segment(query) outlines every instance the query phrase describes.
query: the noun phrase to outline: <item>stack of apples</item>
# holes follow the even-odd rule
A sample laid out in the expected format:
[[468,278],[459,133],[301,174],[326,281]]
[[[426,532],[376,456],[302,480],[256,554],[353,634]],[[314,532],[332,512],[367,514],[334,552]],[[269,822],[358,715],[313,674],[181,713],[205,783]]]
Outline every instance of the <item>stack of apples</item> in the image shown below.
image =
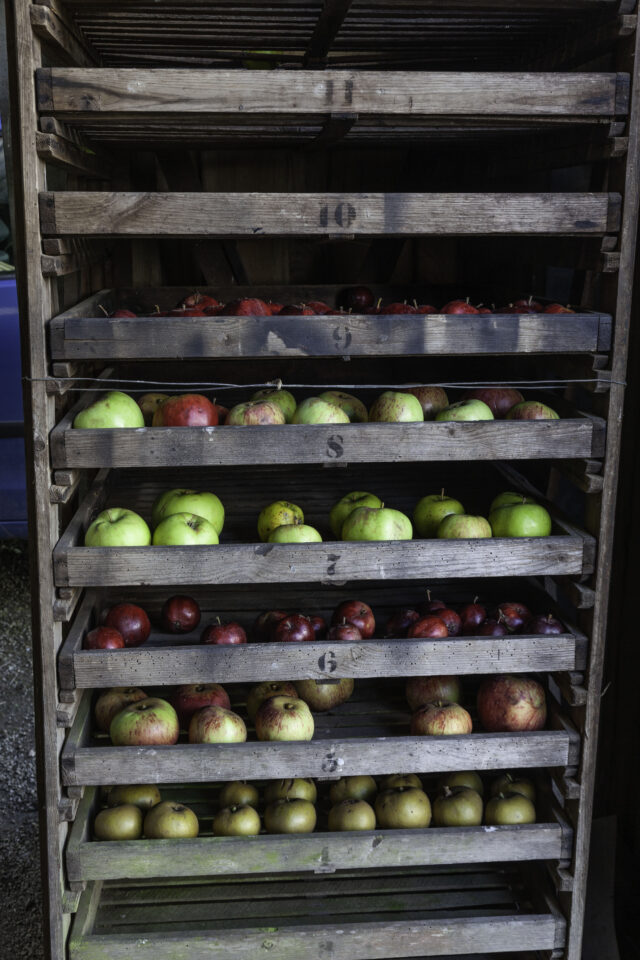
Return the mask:
[[106,793],[106,808],[99,811],[94,820],[94,837],[100,841],[136,840],[143,836],[148,839],[164,839],[193,838],[198,836],[200,828],[198,817],[192,809],[182,803],[171,800],[162,801],[160,790],[155,784],[147,785],[137,784],[115,786],[108,789]]
[[464,604],[457,612],[450,603],[429,597],[428,601],[413,607],[400,607],[393,611],[386,623],[385,636],[397,638],[431,638],[435,639],[459,636],[504,636],[510,634],[541,635],[559,635],[565,632],[565,627],[552,613],[533,615],[524,603],[517,601],[506,601],[490,606],[480,604],[476,596],[472,602]]

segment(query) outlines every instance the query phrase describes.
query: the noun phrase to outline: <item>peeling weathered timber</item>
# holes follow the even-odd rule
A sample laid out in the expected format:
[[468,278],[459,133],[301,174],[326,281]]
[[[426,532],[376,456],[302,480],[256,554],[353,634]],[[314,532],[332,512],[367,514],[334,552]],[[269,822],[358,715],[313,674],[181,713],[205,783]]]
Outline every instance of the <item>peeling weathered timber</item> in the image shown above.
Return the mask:
[[179,237],[336,236],[515,235],[599,235],[619,229],[621,196],[614,193],[467,193],[324,194],[298,193],[130,193],[68,191],[40,193],[41,228],[43,236]]

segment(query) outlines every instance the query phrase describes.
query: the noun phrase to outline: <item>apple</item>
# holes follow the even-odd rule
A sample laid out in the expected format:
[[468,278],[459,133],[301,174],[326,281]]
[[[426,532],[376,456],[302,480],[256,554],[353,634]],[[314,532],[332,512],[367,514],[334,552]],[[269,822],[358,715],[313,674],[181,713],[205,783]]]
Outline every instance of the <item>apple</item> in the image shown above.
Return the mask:
[[363,638],[361,632],[352,624],[345,621],[341,624],[332,625],[329,630],[327,636],[328,642],[343,643],[359,643]]
[[509,773],[504,773],[497,778],[491,783],[490,790],[491,797],[501,794],[505,796],[515,793],[525,796],[533,803],[535,803],[536,795],[536,791],[535,786],[531,780],[524,778],[516,779]]
[[144,416],[136,400],[121,391],[109,391],[76,415],[73,421],[73,428],[90,429],[115,428],[139,428],[145,425]]
[[428,827],[431,821],[431,805],[428,797],[424,791],[416,787],[410,786],[400,786],[379,793],[375,802],[375,812],[378,826],[383,829],[411,829]]
[[148,615],[140,606],[129,603],[121,603],[110,608],[105,619],[105,626],[117,630],[122,636],[126,647],[135,647],[145,643],[151,633],[151,625]]
[[449,302],[442,307],[440,313],[443,314],[478,314],[478,309],[469,303],[468,297],[466,300],[454,300]]
[[440,795],[435,799],[433,806],[433,817],[435,826],[448,827],[464,827],[481,825],[483,816],[483,804],[482,797],[473,789],[463,786],[450,787],[445,785]]
[[114,746],[165,745],[174,744],[178,741],[180,729],[177,713],[169,702],[163,699],[150,697],[131,703],[115,715],[110,724],[109,733]]
[[480,721],[485,730],[492,732],[539,730],[543,728],[546,720],[546,701],[544,688],[536,681],[525,676],[495,675],[483,681],[477,694],[477,708]]
[[222,809],[233,806],[244,806],[248,805],[257,808],[259,797],[258,789],[254,785],[244,781],[232,781],[223,785],[218,796],[218,807]]
[[236,836],[254,836],[259,834],[261,829],[260,817],[253,805],[234,803],[222,808],[213,818],[212,827],[214,835],[227,837]]
[[464,514],[450,514],[442,520],[438,527],[437,537],[443,539],[465,539],[488,538],[492,536],[492,529],[488,521],[483,517]]
[[147,699],[147,694],[139,688],[127,687],[114,687],[102,693],[96,701],[94,713],[96,725],[101,732],[109,732],[111,721],[120,711],[130,704]]
[[229,409],[223,405],[216,403],[215,399],[214,397],[213,406],[217,413],[218,417],[218,424],[225,424],[229,413]]
[[268,539],[268,543],[301,543],[322,542],[322,538],[319,532],[313,527],[306,524],[298,524],[294,523],[281,525],[272,531]]
[[188,512],[179,512],[167,517],[158,524],[153,535],[153,546],[217,545],[219,541],[218,535],[212,524],[204,518]]
[[289,524],[304,524],[304,514],[300,507],[288,501],[281,500],[270,504],[262,509],[259,515],[257,525],[258,533],[259,537],[262,542],[267,542],[271,533],[279,526]]
[[566,629],[562,622],[557,619],[551,614],[545,615],[538,615],[531,617],[523,627],[522,632],[526,634],[539,635],[560,635],[565,633]]
[[122,804],[133,804],[137,806],[142,810],[147,810],[161,802],[161,795],[158,787],[154,784],[145,785],[143,784],[135,784],[131,785],[121,785],[113,786],[108,795],[107,800],[107,807],[113,807]]
[[403,607],[398,609],[388,618],[385,629],[385,638],[391,638],[398,637],[402,638],[406,637],[407,632],[411,625],[420,619],[420,614],[412,608]]
[[252,626],[252,635],[256,642],[265,642],[270,640],[273,626],[280,620],[288,616],[287,612],[279,610],[269,610],[258,615]]
[[288,696],[272,696],[261,703],[255,715],[255,728],[258,739],[262,741],[308,741],[312,739],[314,731],[314,720],[307,704],[299,698],[295,699]]
[[369,412],[369,420],[373,422],[420,422],[424,421],[423,409],[420,400],[412,393],[387,390],[376,399]]
[[328,816],[328,827],[330,831],[351,831],[374,830],[376,826],[376,817],[373,807],[364,799],[347,798],[334,805],[331,809]]
[[519,632],[527,621],[531,619],[531,614],[528,608],[524,604],[517,602],[503,602],[497,606],[497,617],[498,621],[504,624],[510,633]]
[[119,308],[110,316],[117,318],[133,318],[139,316],[130,310],[123,308]]
[[437,617],[443,621],[447,629],[449,636],[456,636],[460,634],[462,627],[461,619],[457,612],[449,608],[439,608],[436,613]]
[[288,317],[293,316],[313,316],[316,312],[306,304],[295,304],[293,305],[286,305],[281,308],[279,315]]
[[543,311],[546,314],[565,314],[563,313],[573,314],[575,311],[571,309],[567,306],[563,306],[557,303],[553,303],[546,306]]
[[405,695],[411,711],[413,712],[425,704],[430,702],[442,700],[455,703],[460,703],[463,694],[461,680],[456,676],[441,675],[443,676],[419,676],[407,678],[405,689]]
[[246,298],[233,300],[224,305],[224,316],[269,316],[270,312],[263,300],[255,298]]
[[379,508],[373,507],[359,507],[352,511],[343,524],[341,538],[345,541],[388,541],[411,540],[413,536],[412,524],[408,517],[400,511],[383,506]]
[[194,714],[205,707],[217,705],[230,710],[230,701],[226,690],[218,683],[204,683],[190,684],[178,686],[172,697],[172,703],[178,715],[181,725],[186,728]]
[[433,420],[438,413],[449,406],[449,399],[444,389],[440,387],[430,386],[419,386],[417,387],[407,388],[406,392],[415,396],[420,402],[423,413],[424,420]]
[[200,622],[201,616],[200,608],[196,600],[188,596],[182,595],[175,595],[166,600],[161,611],[161,622],[163,630],[172,634],[181,634],[188,633],[196,629]]
[[415,314],[418,312],[416,307],[404,301],[405,302],[396,302],[388,304],[380,308],[379,313],[387,315],[408,314]]
[[348,414],[337,404],[317,396],[307,398],[299,404],[292,419],[293,424],[342,424],[350,422]]
[[161,404],[169,398],[168,394],[150,392],[145,394],[139,398],[137,402],[139,406],[143,416],[145,426],[151,426],[155,412]]
[[523,420],[560,419],[559,414],[550,407],[542,402],[530,400],[518,403],[511,408],[506,415],[506,420]]
[[430,304],[420,304],[416,306],[416,312],[421,315],[429,315],[436,314],[437,312],[436,308]]
[[252,401],[261,401],[265,400],[275,404],[281,409],[284,415],[286,424],[291,422],[296,409],[297,403],[293,395],[287,389],[267,388],[257,391],[251,398]]
[[485,607],[477,603],[477,598],[475,598],[473,603],[467,604],[461,609],[460,613],[462,632],[463,635],[473,635],[478,627],[486,620],[487,614]]
[[411,735],[457,735],[468,734],[472,732],[472,720],[468,712],[460,705],[451,701],[438,700],[425,703],[412,714],[411,721]]
[[335,313],[335,309],[331,307],[323,301],[315,300],[310,300],[306,305],[317,315],[327,315]]
[[305,701],[313,711],[322,712],[332,709],[347,701],[353,693],[354,685],[354,680],[350,678],[336,680],[324,680],[306,679],[298,680],[296,684],[299,698]]
[[314,804],[307,800],[298,798],[282,798],[268,804],[264,812],[264,821],[267,832],[271,834],[309,833],[314,830],[317,818]]
[[362,313],[374,304],[374,295],[368,287],[360,285],[344,289],[339,296],[339,303],[347,310],[356,313]]
[[457,421],[461,422],[470,421],[482,421],[493,420],[494,416],[489,406],[479,399],[465,399],[454,403],[437,413],[435,417],[435,421]]
[[275,696],[282,696],[295,699],[297,698],[297,689],[293,683],[286,681],[266,681],[252,687],[247,697],[247,702],[246,706],[248,718],[252,721],[255,719],[256,714],[259,707],[263,701]]
[[489,515],[495,510],[503,506],[508,506],[516,504],[532,504],[536,502],[535,500],[521,493],[512,491],[506,491],[496,496],[491,503],[489,510]]
[[224,526],[225,514],[224,506],[218,497],[214,493],[189,489],[174,489],[163,495],[162,501],[157,510],[152,510],[152,519],[155,526],[159,525],[161,521],[173,515],[184,513],[192,514],[205,519],[214,527],[216,534],[220,534]]
[[91,524],[86,532],[84,544],[89,547],[117,547],[148,546],[151,542],[151,533],[147,524],[138,514],[126,508],[112,507],[101,512]]
[[351,394],[338,390],[328,390],[319,395],[319,398],[339,406],[347,415],[350,421],[359,423],[368,421],[368,413],[365,404],[360,400]]
[[335,805],[347,799],[356,800],[365,800],[369,802],[374,801],[377,793],[377,786],[375,780],[370,775],[355,775],[343,777],[330,786],[329,796],[331,803]]
[[217,299],[209,295],[196,291],[185,298],[180,305],[181,307],[186,308],[198,307],[202,309],[211,308],[219,308],[221,305]]
[[535,312],[542,312],[544,309],[543,305],[537,301],[533,300],[533,296],[531,294],[528,298],[524,298],[515,300],[513,305],[516,307],[524,306],[531,309]]
[[453,788],[462,786],[475,790],[481,797],[484,793],[484,786],[481,778],[475,771],[457,771],[448,773],[439,778],[438,783],[438,789],[441,790],[445,787]]
[[170,397],[158,406],[153,416],[152,427],[189,427],[216,426],[218,422],[218,417],[215,409],[210,400],[200,394],[184,394]]
[[536,813],[533,803],[526,797],[519,794],[512,794],[507,796],[499,795],[491,798],[487,803],[485,813],[485,824],[493,826],[535,823]]
[[125,645],[124,639],[119,631],[113,628],[105,626],[100,626],[88,632],[85,636],[83,642],[83,648],[87,650],[110,649],[124,649]]
[[509,632],[504,624],[492,618],[486,620],[478,627],[474,631],[477,636],[506,636]]
[[292,614],[276,622],[272,630],[270,638],[272,642],[278,643],[297,642],[309,642],[315,640],[315,634],[309,618],[301,614]]
[[332,625],[336,625],[341,624],[345,621],[351,624],[357,628],[364,639],[368,639],[372,637],[375,631],[376,624],[374,615],[370,606],[363,602],[358,600],[348,600],[340,603],[333,612],[331,621]]
[[98,840],[107,841],[114,841],[137,840],[142,836],[143,822],[142,810],[134,804],[128,803],[101,810],[96,816],[94,822],[94,835]]
[[265,790],[265,802],[268,804],[280,799],[303,799],[315,804],[317,797],[317,788],[312,778],[286,778],[285,779],[275,780],[268,784]]
[[238,623],[233,621],[224,623],[218,619],[218,623],[212,624],[205,628],[200,637],[200,643],[207,645],[235,645],[247,643],[247,637],[244,628]]
[[510,538],[517,537],[545,537],[551,535],[552,521],[547,509],[538,504],[519,503],[508,506],[499,507],[490,513],[489,520],[493,536]]
[[319,615],[313,615],[308,618],[314,631],[315,639],[320,640],[326,636],[327,632],[327,625],[325,619]]
[[189,726],[189,743],[234,743],[245,742],[247,738],[247,731],[245,723],[239,715],[224,707],[217,705],[205,707],[193,714]]
[[430,494],[420,499],[414,508],[413,517],[413,524],[417,536],[421,538],[433,538],[437,536],[438,527],[444,518],[453,514],[461,515],[465,513],[465,508],[459,501],[450,497],[445,497],[444,489],[438,494]]
[[199,830],[199,821],[193,810],[183,804],[173,801],[163,801],[150,809],[144,820],[144,836],[149,839],[162,839],[193,838],[198,836]]
[[422,790],[423,786],[422,782],[416,774],[412,773],[396,774],[386,775],[382,780],[380,786],[380,790],[385,790],[394,789],[400,787],[415,787]]
[[382,501],[376,495],[363,491],[354,491],[341,498],[332,508],[330,512],[330,526],[332,531],[336,538],[340,538],[343,524],[349,515],[358,507],[370,507],[379,508],[383,506]]
[[282,425],[286,423],[286,417],[281,405],[272,400],[252,400],[232,406],[226,419],[226,425],[238,426],[247,425]]
[[464,400],[477,400],[482,402],[487,405],[496,419],[504,418],[511,408],[517,404],[523,402],[524,398],[518,390],[513,388],[485,387],[478,387],[466,391],[464,395]]
[[422,617],[412,624],[407,633],[408,639],[416,639],[429,638],[440,639],[447,638],[449,634],[445,623],[439,616],[433,615]]

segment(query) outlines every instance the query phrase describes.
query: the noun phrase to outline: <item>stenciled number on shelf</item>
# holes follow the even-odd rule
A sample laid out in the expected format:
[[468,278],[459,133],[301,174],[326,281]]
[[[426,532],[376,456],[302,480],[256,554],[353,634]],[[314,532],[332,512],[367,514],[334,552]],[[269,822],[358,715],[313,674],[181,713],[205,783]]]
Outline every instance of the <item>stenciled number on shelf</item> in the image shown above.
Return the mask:
[[333,673],[337,670],[338,663],[336,655],[334,651],[328,650],[318,659],[318,665],[320,670],[325,673]]
[[335,576],[336,572],[336,565],[340,559],[342,555],[333,554],[329,554],[327,558],[329,562],[327,566],[326,573],[327,576]]
[[321,227],[327,227],[337,225],[342,228],[350,228],[357,219],[357,213],[356,209],[351,203],[345,202],[341,202],[331,209],[328,204],[321,205],[319,222]]
[[331,748],[325,756],[322,762],[322,771],[328,774],[334,773],[340,770],[344,764],[344,760],[336,755],[336,751],[335,748]]
[[344,325],[345,326],[338,326],[334,328],[332,335],[335,345],[336,351],[343,353],[352,344],[352,334],[348,326]]
[[328,437],[326,451],[326,456],[331,459],[340,459],[344,456],[343,436],[335,434]]

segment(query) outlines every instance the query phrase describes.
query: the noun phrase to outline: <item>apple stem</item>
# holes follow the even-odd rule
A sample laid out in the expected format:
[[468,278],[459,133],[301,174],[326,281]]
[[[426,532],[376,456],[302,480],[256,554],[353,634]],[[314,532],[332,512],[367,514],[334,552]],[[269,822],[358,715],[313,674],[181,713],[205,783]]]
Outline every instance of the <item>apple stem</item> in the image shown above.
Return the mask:
[[221,620],[219,615],[215,617],[218,625],[221,625]]
[[275,382],[276,390],[278,391],[282,390],[282,381],[279,377]]
[[445,785],[443,789],[442,793],[445,798],[452,796],[452,791],[448,785]]
[[477,602],[479,598],[480,597],[476,595],[474,598],[473,602],[474,606]]
[[444,488],[442,488],[441,491],[441,500],[444,500]]
[[101,303],[100,305],[99,303],[98,308],[103,311],[104,315],[107,317],[111,316],[110,315],[106,309]]

